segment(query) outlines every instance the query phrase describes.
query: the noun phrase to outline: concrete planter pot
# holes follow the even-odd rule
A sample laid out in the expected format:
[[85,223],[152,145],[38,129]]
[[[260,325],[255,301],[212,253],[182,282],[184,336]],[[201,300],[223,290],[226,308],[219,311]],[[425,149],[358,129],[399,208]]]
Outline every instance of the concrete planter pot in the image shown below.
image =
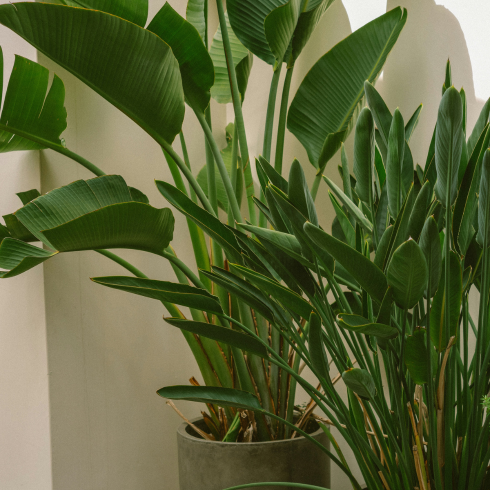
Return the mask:
[[[289,440],[253,443],[226,443],[203,440],[184,422],[177,430],[180,490],[221,490],[241,484],[261,482],[289,482],[302,483],[330,488],[330,461],[326,454],[311,442],[302,437]],[[309,433],[323,445],[328,447],[329,440],[315,422],[313,426]],[[288,490],[289,487],[256,487],[260,490]],[[201,418],[192,422],[204,431],[206,426]]]

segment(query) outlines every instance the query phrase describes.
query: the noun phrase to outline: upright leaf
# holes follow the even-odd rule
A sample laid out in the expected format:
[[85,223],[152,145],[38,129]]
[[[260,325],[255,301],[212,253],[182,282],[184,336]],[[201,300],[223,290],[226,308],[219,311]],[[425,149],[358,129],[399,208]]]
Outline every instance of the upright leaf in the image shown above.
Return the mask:
[[[409,335],[406,340],[405,353],[405,363],[412,379],[415,384],[420,385],[426,384],[428,382],[427,349],[426,330],[418,327],[413,333],[413,335]],[[438,356],[436,350],[431,350],[431,360],[434,374],[437,370]]]
[[485,103],[481,111],[477,121],[467,142],[467,146],[468,154],[471,155],[473,151],[485,128],[489,121],[490,111],[490,98]]
[[375,146],[375,136],[374,120],[369,108],[365,107],[360,114],[356,126],[354,145],[354,171],[357,181],[355,189],[357,194],[360,199],[369,205],[373,203],[373,197]]
[[206,25],[205,8],[205,4],[206,0],[188,0],[186,11],[186,17],[187,21],[191,23],[195,28],[198,32],[200,36],[206,45]]
[[489,240],[490,236],[490,199],[489,195],[490,179],[490,149],[485,150],[482,166],[482,173],[480,186],[478,216],[478,241],[482,247],[484,246],[485,240],[485,235]]
[[409,142],[413,133],[415,129],[418,124],[421,111],[422,111],[423,105],[424,104],[420,104],[412,116],[407,123],[405,127],[405,138],[407,142]]
[[405,148],[405,134],[403,117],[398,109],[394,113],[390,129],[388,141],[388,151],[386,171],[387,173],[387,186],[388,202],[390,213],[393,217],[397,217],[400,210],[403,199],[402,170]]
[[290,169],[289,178],[288,192],[288,196],[292,204],[306,217],[315,225],[318,225],[318,219],[314,202],[307,184],[304,172],[301,165],[297,159],[294,159]]
[[440,283],[442,270],[442,255],[439,234],[437,224],[432,215],[425,222],[424,226],[421,233],[419,245],[426,259],[428,267],[428,278],[430,281],[431,288],[429,293],[429,297],[433,297],[435,295]]
[[323,336],[321,320],[319,316],[316,313],[312,312],[309,318],[308,343],[308,348],[310,355],[312,364],[317,373],[317,376],[326,380],[329,376],[329,366],[323,343]]

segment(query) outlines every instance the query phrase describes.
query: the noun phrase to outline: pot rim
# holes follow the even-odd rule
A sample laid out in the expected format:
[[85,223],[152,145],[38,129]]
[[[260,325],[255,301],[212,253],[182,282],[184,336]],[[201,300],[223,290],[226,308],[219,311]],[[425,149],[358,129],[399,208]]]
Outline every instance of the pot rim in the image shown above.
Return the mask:
[[[190,425],[186,422],[182,422],[179,426],[177,430],[178,435],[183,438],[191,441],[197,443],[212,445],[240,446],[244,447],[269,445],[293,444],[297,441],[304,441],[307,439],[303,436],[296,437],[293,439],[288,439],[272,441],[250,442],[246,443],[242,442],[234,442],[212,441],[196,437],[188,433],[186,429]],[[312,438],[324,433],[320,426],[316,431],[309,434]],[[190,420],[190,422],[194,424],[202,420],[202,417],[198,417]]]

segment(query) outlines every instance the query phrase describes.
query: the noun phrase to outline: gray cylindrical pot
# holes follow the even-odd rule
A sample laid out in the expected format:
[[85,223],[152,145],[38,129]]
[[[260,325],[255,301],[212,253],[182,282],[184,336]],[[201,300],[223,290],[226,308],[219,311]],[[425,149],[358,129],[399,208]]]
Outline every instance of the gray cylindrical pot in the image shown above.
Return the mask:
[[[279,441],[251,443],[228,443],[208,441],[198,437],[192,428],[185,423],[178,428],[178,450],[180,490],[222,490],[236,485],[261,482],[289,482],[302,483],[330,488],[330,461],[326,454],[312,442],[302,437]],[[317,430],[310,435],[325,446],[329,448],[329,439],[317,425]],[[286,490],[290,487],[262,486],[257,490]],[[202,429],[206,428],[203,419],[197,419],[192,422]]]

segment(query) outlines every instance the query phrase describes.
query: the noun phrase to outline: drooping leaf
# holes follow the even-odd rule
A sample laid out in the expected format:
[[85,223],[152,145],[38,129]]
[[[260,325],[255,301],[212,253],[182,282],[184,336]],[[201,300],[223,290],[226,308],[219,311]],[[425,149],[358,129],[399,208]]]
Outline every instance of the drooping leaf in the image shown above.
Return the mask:
[[385,276],[379,268],[365,256],[354,249],[338,240],[310,223],[305,223],[304,228],[306,233],[314,243],[323,249],[335,258],[357,281],[375,300],[381,303],[387,288],[387,281]]
[[373,323],[359,315],[342,313],[337,316],[339,325],[348,330],[361,334],[372,335],[387,339],[395,338],[398,334],[398,330],[391,326],[379,323]]
[[[46,148],[46,144],[53,145],[61,147],[60,135],[66,128],[67,124],[66,120],[67,114],[64,105],[65,90],[63,82],[55,75],[48,91],[49,71],[40,65],[22,57],[16,56],[12,73],[8,85],[0,118],[0,153],[23,150],[34,150]],[[3,76],[3,54],[0,47],[0,76]]]
[[198,309],[212,313],[219,314],[224,313],[217,297],[212,295],[204,289],[200,289],[189,285],[136,277],[114,276],[108,276],[106,277],[97,277],[90,279],[96,283],[108,287],[135,294],[156,300],[173,303],[191,308]]
[[180,318],[165,318],[166,322],[173,326],[217,341],[237,348],[245,352],[249,352],[265,359],[269,359],[267,348],[255,338],[247,334],[241,333],[229,328],[227,328],[210,323],[193,321],[189,320],[184,320]]
[[353,391],[361,398],[367,400],[372,400],[376,395],[376,389],[374,380],[369,372],[363,369],[355,368],[342,372],[342,378],[347,387]]
[[401,308],[408,309],[413,308],[421,298],[427,286],[428,272],[426,260],[422,251],[418,245],[414,240],[408,240],[395,250],[387,270],[387,278],[389,286],[392,288],[394,300]]
[[446,206],[446,197],[449,193],[449,204],[453,204],[457,194],[458,172],[461,156],[463,141],[463,134],[462,125],[463,111],[460,93],[453,87],[449,87],[445,92],[440,104],[438,113],[435,144],[435,162],[437,173],[437,181],[435,187],[436,196],[443,205]]
[[190,106],[204,112],[210,101],[210,90],[214,83],[214,70],[213,63],[201,37],[195,27],[180,16],[167,1],[151,21],[147,28],[147,30],[157,35],[170,46],[179,64],[182,80],[184,95]]
[[[457,255],[451,251],[450,254],[450,287],[448,295],[445,290],[445,274],[442,273],[438,289],[434,298],[430,314],[431,334],[432,341],[439,352],[443,351],[447,346],[447,340],[452,336],[457,334],[462,296],[462,273],[460,261]],[[445,306],[445,302],[449,302],[450,307],[449,332],[447,332]],[[445,271],[445,259],[442,260],[442,270]]]
[[323,343],[323,336],[321,319],[316,313],[312,312],[309,318],[308,343],[308,348],[311,358],[311,362],[319,377],[325,380],[329,378],[329,366],[327,357]]
[[44,54],[73,74],[136,122],[157,141],[171,143],[181,130],[184,114],[184,100],[181,76],[178,63],[169,46],[156,35],[116,16],[97,11],[50,4],[25,2],[0,6],[0,23],[11,29]]
[[490,239],[490,198],[489,194],[490,178],[490,150],[486,149],[484,155],[482,165],[482,170],[480,186],[478,216],[478,241],[481,246],[484,246],[485,242],[485,238]]
[[175,400],[185,400],[209,404],[214,404],[223,407],[241,408],[243,409],[261,412],[263,410],[257,397],[249,392],[229,388],[201,386],[193,386],[185,385],[183,386],[168,386],[157,391],[157,394],[164,398]]
[[419,244],[428,265],[428,278],[430,281],[430,288],[429,297],[433,297],[437,290],[440,281],[442,269],[442,255],[438,230],[437,224],[432,215],[426,221],[422,230]]
[[[230,103],[232,100],[229,77],[220,25],[213,39],[210,50],[210,55],[214,65],[215,75],[215,82],[211,90],[212,97],[219,103]],[[239,41],[230,25],[229,20],[228,13],[225,14],[232,51],[233,61],[236,72],[240,71],[238,67],[244,63],[250,70],[253,59],[249,54],[249,50]],[[244,97],[244,89],[241,89],[242,101]]]
[[403,166],[405,147],[405,135],[403,118],[398,108],[394,114],[391,124],[388,141],[388,150],[386,170],[387,176],[387,186],[388,202],[390,213],[393,217],[397,217],[400,210],[403,199],[402,164]]
[[206,29],[205,6],[205,0],[188,0],[186,11],[186,17],[187,21],[191,23],[195,28],[198,32],[200,36],[206,45]]
[[356,188],[356,193],[360,199],[369,205],[374,202],[373,196],[374,174],[375,144],[375,130],[373,117],[369,108],[365,107],[360,114],[356,125],[354,145],[354,173],[357,179]]
[[406,11],[400,8],[396,8],[362,27],[335,46],[314,65],[301,84],[290,106],[288,117],[288,128],[298,139],[306,149],[311,163],[318,169],[322,169],[327,163],[323,154],[324,144],[330,134],[344,132],[343,141],[347,137],[354,124],[360,103],[364,94],[364,80],[374,81],[380,72],[406,21]]
[[[409,335],[406,340],[405,351],[405,363],[412,379],[415,384],[420,385],[426,384],[428,381],[427,350],[427,338],[426,330],[422,328],[417,328],[412,335]],[[438,357],[436,350],[431,350],[431,359],[433,370],[432,372],[435,373],[437,369]]]
[[15,215],[24,226],[36,237],[46,245],[61,252],[80,250],[90,250],[106,248],[129,248],[157,253],[161,252],[167,247],[173,236],[174,220],[171,210],[167,208],[157,209],[143,203],[133,201],[130,190],[121,176],[106,175],[85,181],[80,180],[54,190],[33,200],[17,211]]

